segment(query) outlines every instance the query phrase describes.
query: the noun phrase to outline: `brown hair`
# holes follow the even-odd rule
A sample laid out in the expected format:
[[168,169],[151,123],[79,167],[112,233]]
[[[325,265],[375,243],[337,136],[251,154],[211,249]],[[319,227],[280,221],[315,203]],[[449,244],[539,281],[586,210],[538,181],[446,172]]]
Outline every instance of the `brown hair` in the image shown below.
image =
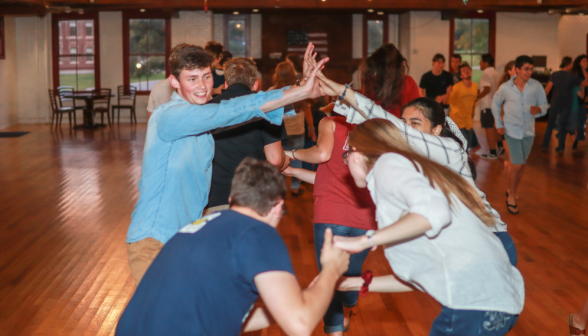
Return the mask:
[[508,72],[511,69],[515,66],[515,61],[509,61],[505,66],[504,70],[499,82],[498,86],[510,80],[511,78]]
[[248,58],[238,57],[228,60],[224,65],[225,69],[224,72],[225,80],[229,86],[235,84],[241,84],[245,85],[251,89],[255,83],[257,79],[257,68],[255,62]]
[[371,119],[357,126],[351,133],[349,137],[349,146],[366,156],[368,170],[372,169],[374,164],[381,155],[387,153],[396,153],[402,155],[412,162],[417,170],[427,177],[432,187],[441,191],[447,199],[451,207],[453,207],[452,194],[456,196],[475,214],[488,226],[492,227],[495,223],[495,219],[486,209],[480,197],[470,183],[454,172],[445,167],[422,156],[413,151],[405,140],[402,134],[392,122],[384,119]]
[[212,63],[213,57],[209,54],[201,47],[187,44],[183,44],[175,48],[169,59],[169,64],[172,76],[179,80],[181,71],[184,70],[190,70],[208,68]]
[[261,216],[266,215],[280,200],[285,200],[287,190],[284,178],[280,172],[272,165],[269,162],[257,160],[253,158],[245,158],[236,169],[231,188],[230,197],[230,205],[246,207],[251,209]]
[[215,41],[210,41],[208,42],[207,42],[204,48],[204,50],[212,55],[215,59],[220,57],[224,49],[222,44],[219,43]]
[[386,44],[377,49],[372,55],[365,59],[360,68],[361,76],[361,81],[364,85],[366,97],[376,101],[385,108],[400,107],[402,104],[402,95],[408,71],[407,61],[396,47],[392,44]]
[[273,77],[274,87],[275,89],[279,89],[290,85],[294,85],[296,82],[296,75],[294,71],[294,67],[290,63],[286,62],[280,62],[276,67],[275,73]]
[[289,54],[284,58],[292,62],[295,71],[299,73],[302,73],[303,69],[303,61],[301,56],[297,54]]

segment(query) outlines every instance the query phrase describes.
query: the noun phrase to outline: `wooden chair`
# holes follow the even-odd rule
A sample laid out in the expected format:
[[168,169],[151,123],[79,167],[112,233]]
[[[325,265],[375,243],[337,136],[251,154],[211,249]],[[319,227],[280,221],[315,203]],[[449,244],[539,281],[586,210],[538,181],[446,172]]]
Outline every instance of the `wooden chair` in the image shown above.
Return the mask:
[[73,94],[75,90],[74,87],[68,86],[58,86],[57,89],[59,100],[60,106],[63,107],[72,107],[74,108],[74,126],[76,123],[76,114],[75,112],[80,111],[84,112],[85,106],[77,106],[76,104],[76,100],[71,98],[65,98],[64,96]]
[[133,86],[118,86],[117,91],[118,95],[117,96],[118,104],[112,106],[112,116],[114,121],[114,114],[116,108],[118,111],[118,124],[120,124],[120,109],[130,109],[131,125],[134,117],[135,124],[137,122],[135,108],[136,94],[137,88]]
[[103,117],[105,113],[107,116],[108,124],[111,128],[110,112],[111,100],[111,89],[102,89],[98,90],[94,90],[93,93],[94,94],[106,96],[103,98],[98,98],[94,100],[94,113],[101,113],[101,123],[104,124],[104,119]]
[[[52,89],[48,90],[53,112],[52,117],[52,121],[51,125],[53,128],[53,122],[57,114],[57,118],[55,122],[55,127],[57,130],[58,124],[60,127],[63,118],[63,114],[67,113],[69,118],[70,130],[72,127],[72,113],[75,119],[75,108],[70,106],[66,107],[60,107],[58,104],[56,95]],[[75,120],[74,123],[75,126]]]

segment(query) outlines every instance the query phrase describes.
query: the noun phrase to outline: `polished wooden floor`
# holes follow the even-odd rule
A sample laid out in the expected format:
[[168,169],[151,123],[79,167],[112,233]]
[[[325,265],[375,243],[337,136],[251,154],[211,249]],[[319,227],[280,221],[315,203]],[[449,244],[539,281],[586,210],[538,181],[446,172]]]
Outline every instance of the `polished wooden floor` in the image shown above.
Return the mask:
[[[0,335],[112,335],[119,317],[135,287],[126,260],[125,236],[135,202],[146,127],[123,125],[109,129],[69,132],[65,123],[60,132],[51,131],[48,125],[18,125],[2,131],[31,131],[28,135],[18,138],[0,138]],[[567,335],[567,315],[579,309],[588,296],[588,159],[588,147],[583,143],[574,154],[569,147],[562,158],[552,153],[542,153],[539,148],[545,124],[537,123],[538,134],[520,190],[520,216],[507,214],[504,194],[506,186],[502,160],[486,161],[475,156],[479,173],[478,184],[508,224],[519,253],[519,266],[526,283],[526,306],[512,335]],[[441,306],[424,293],[372,294],[359,300],[349,335],[415,335],[426,335]],[[313,244],[311,187],[305,186],[309,191],[300,198],[288,200],[288,212],[279,229],[290,250],[295,270],[302,285],[307,285],[317,273]],[[370,255],[364,267],[378,274],[388,274],[390,269],[380,250]],[[275,326],[254,335],[283,335],[279,328]],[[313,335],[323,335],[321,324]]]

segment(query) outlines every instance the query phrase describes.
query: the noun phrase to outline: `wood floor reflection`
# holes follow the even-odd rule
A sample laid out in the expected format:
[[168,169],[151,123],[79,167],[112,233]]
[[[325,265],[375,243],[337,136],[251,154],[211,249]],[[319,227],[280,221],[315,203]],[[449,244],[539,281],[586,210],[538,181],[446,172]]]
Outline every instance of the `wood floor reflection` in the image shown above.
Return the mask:
[[[124,239],[138,194],[137,183],[139,178],[146,124],[136,126],[124,125],[92,131],[70,132],[65,125],[61,131],[51,131],[49,125],[18,125],[2,131],[31,131],[21,138],[0,138],[0,335],[111,335],[135,285],[128,269]],[[588,190],[588,146],[582,142],[578,151],[571,153],[571,141],[563,157],[557,157],[553,151],[542,153],[539,148],[545,123],[538,123],[535,143],[520,190],[519,216],[507,214],[504,194],[506,187],[502,160],[487,161],[474,156],[478,169],[478,184],[507,223],[519,252],[519,267],[526,282],[526,306],[512,335],[567,335],[567,316],[580,308],[588,296]],[[399,294],[372,294],[360,299],[348,335],[414,335],[425,336],[441,306],[422,292]],[[313,244],[311,186],[304,186],[309,192],[299,198],[287,200],[288,213],[278,229],[290,250],[295,270],[302,286],[307,285],[317,273]],[[368,257],[364,269],[371,269],[376,274],[388,274],[390,269],[380,249]],[[285,335],[276,326],[251,335]],[[320,324],[313,335],[324,335]],[[479,139],[485,138],[478,128]]]

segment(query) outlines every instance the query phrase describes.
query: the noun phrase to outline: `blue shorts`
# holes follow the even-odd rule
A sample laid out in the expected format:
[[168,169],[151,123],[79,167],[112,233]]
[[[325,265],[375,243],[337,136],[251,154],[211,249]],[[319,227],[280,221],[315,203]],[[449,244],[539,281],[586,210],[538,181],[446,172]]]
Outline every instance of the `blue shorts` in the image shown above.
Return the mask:
[[504,134],[509,148],[510,156],[511,163],[517,165],[525,164],[527,159],[529,155],[533,144],[534,136],[524,137],[521,139],[517,139],[510,137],[508,134]]

